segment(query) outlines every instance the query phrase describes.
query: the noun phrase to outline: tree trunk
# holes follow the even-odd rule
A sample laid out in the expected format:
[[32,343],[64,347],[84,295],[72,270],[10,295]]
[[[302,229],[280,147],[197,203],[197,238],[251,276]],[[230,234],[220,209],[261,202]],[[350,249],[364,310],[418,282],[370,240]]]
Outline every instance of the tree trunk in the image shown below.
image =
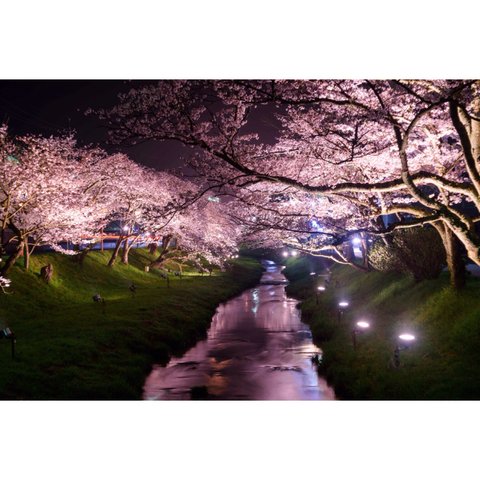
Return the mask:
[[2,276],[6,275],[11,268],[15,263],[18,258],[22,255],[23,249],[24,248],[23,241],[21,241],[17,246],[15,250],[8,258],[2,266],[0,273]]
[[129,263],[129,253],[134,244],[138,241],[139,236],[137,234],[129,243],[128,236],[126,240],[125,239],[122,255],[122,263],[127,264]]
[[128,260],[129,246],[128,237],[124,240],[123,245],[121,260],[122,263],[128,265]]
[[365,233],[361,233],[360,235],[361,241],[361,245],[363,257],[363,266],[365,270],[370,271],[371,270],[369,262],[369,248],[368,239]]
[[173,240],[173,236],[171,235],[167,235],[163,237],[162,242],[162,246],[160,252],[160,254],[155,260],[151,262],[149,266],[153,268],[158,268],[163,263],[165,255],[169,252],[169,246],[172,240]]
[[121,236],[120,236],[117,241],[111,257],[108,263],[108,267],[113,267],[113,265],[114,265],[120,249],[121,245],[123,241],[123,237]]
[[24,246],[24,255],[23,253],[24,259],[24,269],[28,271],[30,267],[30,251],[28,243],[28,240],[26,240]]
[[446,228],[446,254],[447,264],[450,274],[450,282],[452,287],[457,290],[462,289],[466,283],[466,271],[464,259],[463,259],[459,241],[450,229]]
[[462,289],[466,283],[466,271],[464,259],[462,258],[461,243],[457,237],[444,223],[434,225],[442,239],[445,250],[447,265],[450,276],[450,285],[456,290]]
[[83,266],[85,258],[86,258],[88,254],[93,248],[95,244],[91,244],[91,245],[82,250],[77,256],[77,260],[80,265]]

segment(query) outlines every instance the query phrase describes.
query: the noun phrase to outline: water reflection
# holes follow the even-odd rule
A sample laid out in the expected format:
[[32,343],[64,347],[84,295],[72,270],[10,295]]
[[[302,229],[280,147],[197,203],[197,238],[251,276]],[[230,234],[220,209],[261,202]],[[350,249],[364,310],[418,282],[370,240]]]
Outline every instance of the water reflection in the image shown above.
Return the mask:
[[199,342],[181,358],[172,358],[166,367],[155,366],[144,384],[144,399],[189,399],[200,391],[201,398],[224,399],[293,399],[334,399],[333,391],[317,373],[311,361],[312,356],[320,350],[312,344],[310,329],[300,321],[299,312],[296,308],[297,301],[286,297],[285,289],[286,280],[279,266],[267,261],[260,285],[219,306],[213,320],[206,340]]

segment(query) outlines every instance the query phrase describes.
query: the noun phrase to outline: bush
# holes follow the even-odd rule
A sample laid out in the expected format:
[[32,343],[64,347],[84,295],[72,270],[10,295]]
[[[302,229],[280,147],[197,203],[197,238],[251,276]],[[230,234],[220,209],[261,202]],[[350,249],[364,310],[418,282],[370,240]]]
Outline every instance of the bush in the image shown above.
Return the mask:
[[410,274],[416,282],[426,279],[432,279],[438,277],[445,265],[446,259],[443,244],[438,234],[433,228],[424,227],[397,231],[391,234],[388,238],[388,245],[383,242],[379,241],[373,246],[369,255],[370,264],[377,270],[385,272],[395,272]]

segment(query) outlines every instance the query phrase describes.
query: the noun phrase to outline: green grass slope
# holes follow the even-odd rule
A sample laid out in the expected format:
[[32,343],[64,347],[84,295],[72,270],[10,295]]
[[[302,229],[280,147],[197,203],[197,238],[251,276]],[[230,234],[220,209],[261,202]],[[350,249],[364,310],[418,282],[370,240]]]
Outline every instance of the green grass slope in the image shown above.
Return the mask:
[[[27,272],[16,265],[9,276],[12,280],[11,295],[0,295],[0,327],[9,326],[17,335],[16,358],[11,360],[10,342],[5,339],[0,340],[0,399],[137,399],[141,397],[143,382],[153,363],[165,363],[171,354],[179,354],[191,346],[205,334],[217,305],[256,283],[260,277],[262,268],[257,261],[243,258],[232,263],[226,272],[202,276],[194,272],[186,272],[181,279],[172,276],[169,287],[158,271],[145,272],[144,267],[154,258],[144,250],[131,251],[130,265],[117,264],[112,270],[106,266],[110,252],[91,252],[81,267],[70,257],[52,253],[32,256],[31,271]],[[47,285],[38,275],[40,267],[50,262],[54,268],[53,281]],[[106,301],[105,306],[94,302],[92,298],[98,292]],[[129,289],[132,281],[137,287],[135,297]]]
[[[303,300],[301,307],[304,320],[310,325],[316,342],[324,352],[320,370],[334,386],[338,396],[345,399],[480,399],[480,278],[470,278],[464,291],[458,293],[450,289],[446,273],[437,279],[417,283],[405,276],[376,272],[364,273],[348,267],[335,267],[326,292],[320,293],[317,305],[315,290],[321,278],[309,276],[311,267],[307,258],[290,261],[285,272],[291,283],[288,288],[290,294]],[[418,340],[408,349],[400,353],[401,366],[396,369],[393,363],[393,353],[398,335],[407,330],[413,332]],[[366,318],[371,324],[370,330],[358,336],[358,348],[353,350],[352,331],[355,322]],[[351,304],[339,321],[337,305],[343,299]]]

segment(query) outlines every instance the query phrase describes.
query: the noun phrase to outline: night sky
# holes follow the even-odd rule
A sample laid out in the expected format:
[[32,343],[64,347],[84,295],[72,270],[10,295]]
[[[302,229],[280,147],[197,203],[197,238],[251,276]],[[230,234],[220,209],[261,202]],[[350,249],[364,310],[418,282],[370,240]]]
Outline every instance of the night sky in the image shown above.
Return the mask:
[[189,150],[174,142],[146,142],[137,146],[121,149],[106,144],[107,132],[99,120],[92,115],[87,116],[83,113],[89,108],[109,107],[116,103],[118,93],[127,91],[134,86],[151,83],[151,81],[97,80],[0,80],[0,123],[7,122],[10,132],[14,134],[35,133],[49,136],[70,130],[75,130],[80,144],[96,144],[111,152],[118,150],[124,151],[134,160],[147,166],[159,169],[167,169],[182,166],[181,156],[187,154]]
[[[83,114],[87,109],[113,106],[117,101],[118,93],[125,92],[132,88],[151,83],[156,81],[128,80],[0,80],[0,123],[7,122],[11,134],[35,133],[50,136],[73,129],[80,144],[93,144],[101,146],[110,152],[123,151],[138,163],[161,170],[181,167],[184,162],[181,158],[191,154],[191,149],[185,148],[177,142],[146,142],[136,146],[120,148],[106,144],[107,130],[95,116]],[[278,129],[273,118],[273,109],[263,106],[256,111],[247,130],[257,131],[263,141],[272,142]]]

